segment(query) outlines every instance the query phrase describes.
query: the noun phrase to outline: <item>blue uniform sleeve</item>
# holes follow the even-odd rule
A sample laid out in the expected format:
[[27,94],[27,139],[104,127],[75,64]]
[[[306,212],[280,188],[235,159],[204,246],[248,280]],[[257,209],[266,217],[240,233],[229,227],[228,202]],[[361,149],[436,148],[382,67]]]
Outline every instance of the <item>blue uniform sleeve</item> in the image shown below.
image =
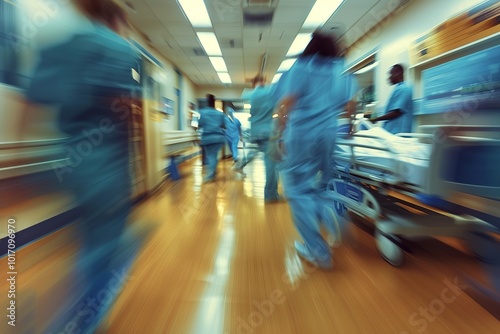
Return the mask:
[[390,111],[398,109],[404,113],[408,112],[408,101],[411,101],[411,89],[407,89],[403,86],[397,86],[394,90],[389,100],[386,108],[386,112],[390,112]]

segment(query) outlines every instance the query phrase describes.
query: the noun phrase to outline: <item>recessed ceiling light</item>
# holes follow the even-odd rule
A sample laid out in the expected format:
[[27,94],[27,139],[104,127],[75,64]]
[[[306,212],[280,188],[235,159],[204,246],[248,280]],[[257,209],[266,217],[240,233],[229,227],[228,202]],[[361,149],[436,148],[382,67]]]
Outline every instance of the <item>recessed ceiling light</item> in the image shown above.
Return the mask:
[[340,6],[345,0],[317,0],[314,5],[304,23],[302,28],[318,28],[324,25]]
[[219,44],[215,35],[213,32],[197,32],[197,35],[205,51],[208,56],[222,56],[222,53]]
[[183,11],[193,27],[199,28],[203,28],[212,27],[212,24],[206,8],[205,4],[203,0],[177,0]]
[[311,33],[299,33],[294,40],[288,51],[286,55],[288,56],[292,55],[296,55],[302,52],[305,48],[311,39]]
[[231,77],[230,79],[229,73],[217,73],[219,77],[222,82],[222,83],[231,84],[232,82]]
[[278,82],[281,77],[283,73],[276,73],[272,80],[272,83],[274,83]]

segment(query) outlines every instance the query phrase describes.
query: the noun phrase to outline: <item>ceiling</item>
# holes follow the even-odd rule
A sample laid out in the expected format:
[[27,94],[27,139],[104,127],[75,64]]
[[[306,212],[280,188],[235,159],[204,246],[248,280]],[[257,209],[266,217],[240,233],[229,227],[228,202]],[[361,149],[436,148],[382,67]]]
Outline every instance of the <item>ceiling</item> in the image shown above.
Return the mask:
[[[205,0],[205,4],[212,23],[212,28],[193,28],[176,0],[122,0],[130,10],[130,17],[133,25],[143,33],[148,43],[178,68],[198,86],[228,86],[221,82],[207,55],[205,54],[196,34],[201,31],[213,31],[216,35],[232,82],[231,86],[239,86],[248,85],[249,81],[263,68],[263,74],[270,82],[279,67],[298,32],[313,32],[301,28],[316,0]],[[391,12],[405,4],[410,0],[346,0],[322,27],[335,30],[346,46],[350,45]],[[274,9],[274,14],[269,24],[253,25],[244,24],[243,7],[270,4]]]

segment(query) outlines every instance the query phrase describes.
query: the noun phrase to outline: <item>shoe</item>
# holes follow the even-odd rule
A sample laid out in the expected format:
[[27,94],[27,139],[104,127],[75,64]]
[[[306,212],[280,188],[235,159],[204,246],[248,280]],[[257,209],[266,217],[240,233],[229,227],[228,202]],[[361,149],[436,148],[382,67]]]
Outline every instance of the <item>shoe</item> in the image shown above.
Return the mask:
[[328,259],[320,260],[316,259],[313,255],[304,244],[298,241],[295,241],[294,245],[297,252],[300,257],[314,266],[324,270],[329,270],[333,269],[333,262],[330,256]]
[[338,248],[341,244],[340,240],[334,235],[332,234],[328,234],[327,239],[328,240],[326,240],[330,248]]
[[246,176],[246,173],[244,173],[243,168],[244,167],[239,167],[236,163],[232,168],[233,171],[242,175],[242,176]]
[[215,178],[213,177],[211,178],[204,178],[203,181],[204,184],[214,182],[215,180]]

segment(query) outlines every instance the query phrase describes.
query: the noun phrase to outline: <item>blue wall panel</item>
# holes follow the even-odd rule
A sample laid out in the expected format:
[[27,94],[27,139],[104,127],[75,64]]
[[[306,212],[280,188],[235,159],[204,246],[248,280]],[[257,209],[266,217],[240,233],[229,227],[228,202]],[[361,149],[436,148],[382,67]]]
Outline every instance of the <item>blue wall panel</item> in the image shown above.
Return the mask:
[[423,87],[423,100],[420,108],[416,109],[416,114],[431,114],[462,110],[470,112],[485,110],[498,110],[500,113],[500,46],[497,46],[469,55],[423,71],[422,73]]

